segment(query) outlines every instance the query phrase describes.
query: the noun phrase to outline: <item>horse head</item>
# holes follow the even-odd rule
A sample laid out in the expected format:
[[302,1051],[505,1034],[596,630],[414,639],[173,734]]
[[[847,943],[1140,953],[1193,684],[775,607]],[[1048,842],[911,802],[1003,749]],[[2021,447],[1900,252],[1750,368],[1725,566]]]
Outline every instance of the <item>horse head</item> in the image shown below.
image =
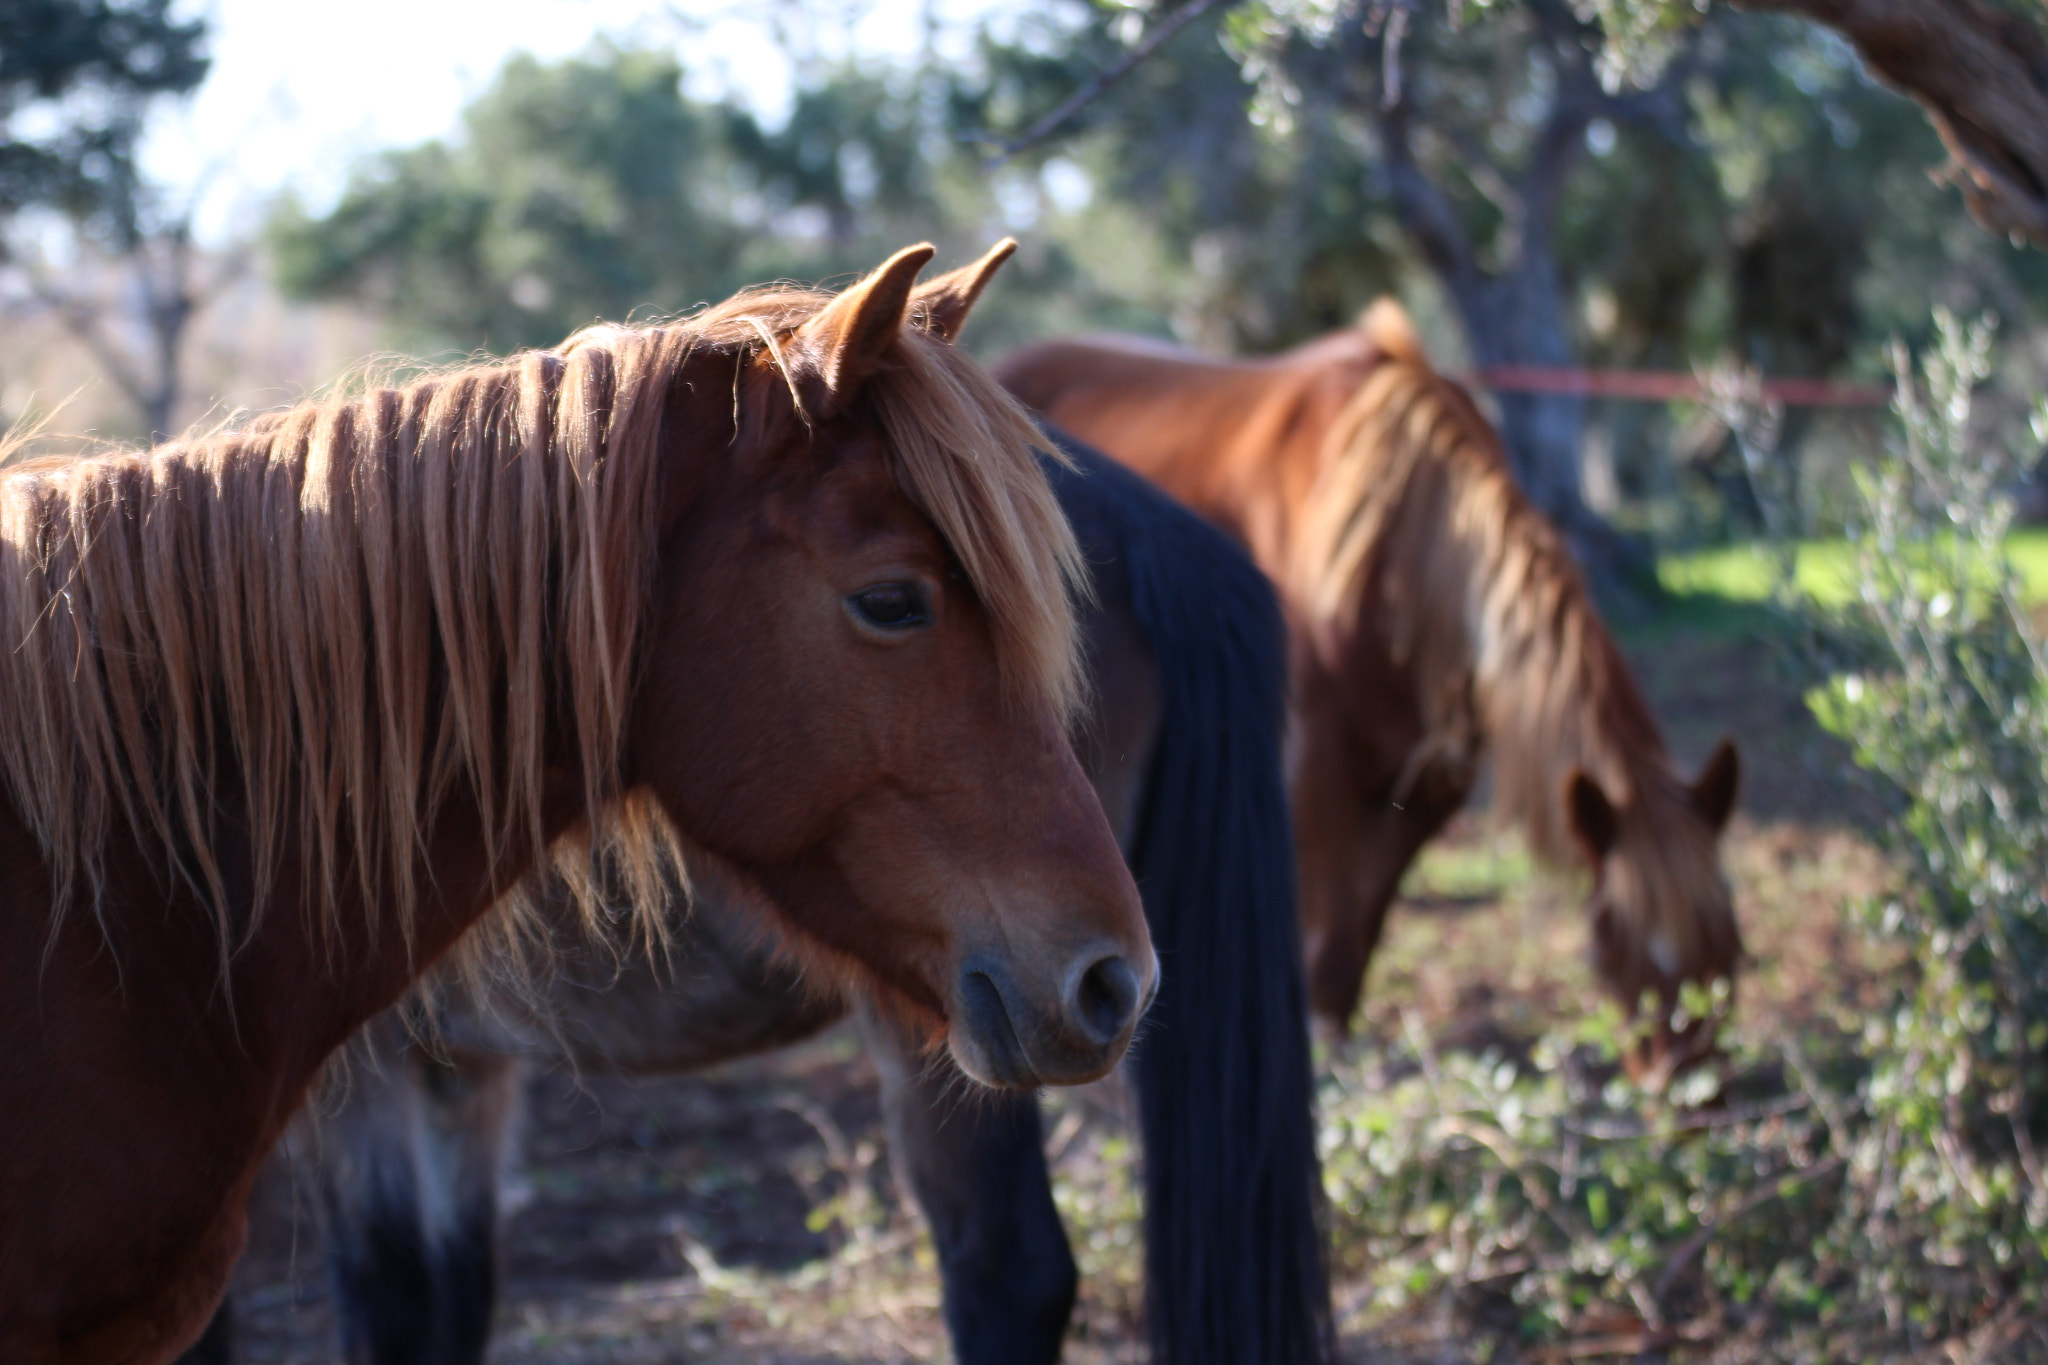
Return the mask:
[[662,437],[667,447],[726,448],[719,459],[680,461],[665,473],[652,597],[624,750],[630,780],[652,790],[680,831],[764,890],[808,965],[876,989],[884,1005],[929,1022],[970,1077],[1005,1086],[1085,1082],[1120,1059],[1157,979],[1137,892],[1067,737],[1079,679],[1069,594],[1082,588],[1078,552],[1031,448],[1035,432],[1012,402],[950,343],[984,281],[1014,245],[1006,243],[975,266],[915,288],[932,247],[909,248],[836,298],[792,292],[743,296],[699,320],[707,346],[682,369],[670,392]]
[[1718,841],[1735,806],[1740,765],[1734,745],[1724,738],[1691,784],[1660,770],[1637,776],[1631,799],[1619,803],[1583,768],[1571,774],[1565,795],[1571,831],[1595,869],[1589,904],[1593,960],[1604,982],[1645,1031],[1623,1054],[1624,1065],[1638,1080],[1658,1087],[1711,1052],[1723,1005],[1700,1014],[1683,1008],[1681,998],[1688,983],[1709,988],[1724,981],[1731,990],[1744,953],[1730,890],[1718,858]]

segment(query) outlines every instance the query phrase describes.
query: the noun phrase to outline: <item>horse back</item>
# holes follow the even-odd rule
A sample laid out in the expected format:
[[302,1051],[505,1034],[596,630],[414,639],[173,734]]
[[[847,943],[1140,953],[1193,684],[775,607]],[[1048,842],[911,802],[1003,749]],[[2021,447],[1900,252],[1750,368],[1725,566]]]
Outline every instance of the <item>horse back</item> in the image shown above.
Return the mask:
[[1299,507],[1310,497],[1320,469],[1325,435],[1380,353],[1362,334],[1347,332],[1265,361],[1219,361],[1137,339],[1118,338],[1051,341],[1019,351],[992,367],[1002,384],[1056,427],[1136,471],[1244,545],[1267,575],[1285,585],[1287,548]]

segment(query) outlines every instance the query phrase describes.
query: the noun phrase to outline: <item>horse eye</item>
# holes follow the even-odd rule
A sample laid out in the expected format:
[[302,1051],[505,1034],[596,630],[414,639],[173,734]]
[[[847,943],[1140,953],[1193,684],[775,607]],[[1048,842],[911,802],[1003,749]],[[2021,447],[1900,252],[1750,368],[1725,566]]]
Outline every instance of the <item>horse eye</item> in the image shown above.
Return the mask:
[[907,583],[888,583],[865,589],[849,598],[850,606],[864,622],[877,628],[894,631],[905,630],[929,624],[930,617],[922,591],[918,585]]

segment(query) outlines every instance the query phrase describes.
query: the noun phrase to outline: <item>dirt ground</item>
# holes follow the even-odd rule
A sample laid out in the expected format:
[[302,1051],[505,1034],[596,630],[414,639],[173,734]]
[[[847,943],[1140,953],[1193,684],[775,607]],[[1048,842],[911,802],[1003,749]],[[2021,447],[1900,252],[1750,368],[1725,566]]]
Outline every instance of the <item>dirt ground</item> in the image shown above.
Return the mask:
[[[932,1361],[948,1358],[929,1248],[888,1178],[872,1069],[848,1030],[764,1060],[650,1082],[549,1072],[532,1079],[515,1211],[503,1239],[502,1291],[492,1361],[505,1365],[689,1362]],[[1756,969],[1743,987],[1742,1007],[1799,1029],[1816,1010],[1836,1010],[1873,986],[1837,913],[1844,899],[1881,890],[1885,866],[1855,829],[1879,809],[1879,798],[1856,780],[1839,745],[1814,728],[1775,651],[1750,630],[1720,622],[1710,629],[1660,628],[1637,637],[1630,652],[1683,764],[1696,765],[1725,732],[1743,745],[1744,796],[1727,855]],[[1513,841],[1470,814],[1420,864],[1375,968],[1363,1034],[1368,1039],[1402,1007],[1419,1011],[1444,1047],[1535,1033],[1544,1015],[1586,1008],[1593,988],[1582,964],[1584,932],[1569,884],[1529,875]],[[313,1201],[282,1158],[259,1189],[250,1250],[235,1287],[241,1361],[321,1363],[338,1359]],[[1099,1272],[1085,1284],[1068,1357],[1079,1362],[1142,1360],[1137,1344],[1135,1227],[1081,1257]],[[1113,1083],[1058,1100],[1047,1125],[1057,1173],[1101,1148],[1074,1135],[1116,1127],[1126,1099]],[[1355,1359],[1462,1360],[1442,1323],[1377,1322],[1346,1342]],[[1356,1286],[1336,1286],[1341,1319],[1370,1319]]]

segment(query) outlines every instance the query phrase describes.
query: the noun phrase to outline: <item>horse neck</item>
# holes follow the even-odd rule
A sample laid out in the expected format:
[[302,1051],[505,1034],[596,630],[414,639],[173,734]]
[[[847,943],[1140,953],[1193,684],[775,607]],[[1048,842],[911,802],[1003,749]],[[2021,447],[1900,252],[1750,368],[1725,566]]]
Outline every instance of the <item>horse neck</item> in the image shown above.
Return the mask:
[[[1612,804],[1640,815],[1665,805],[1674,786],[1668,753],[1656,720],[1553,529],[1528,510],[1511,521],[1493,573],[1472,596],[1468,618],[1474,623],[1474,686],[1495,760],[1497,800],[1523,824],[1538,855],[1556,864],[1578,856],[1566,814],[1566,787],[1576,770],[1594,779]],[[1527,564],[1518,575],[1516,559]]]
[[1661,734],[1612,637],[1600,620],[1561,536],[1517,488],[1492,431],[1460,391],[1418,364],[1389,360],[1375,368],[1324,442],[1322,474],[1305,517],[1291,572],[1308,587],[1296,610],[1325,657],[1386,658],[1407,675],[1425,733],[1422,754],[1468,764],[1489,748],[1495,761],[1496,801],[1524,825],[1538,854],[1557,862],[1575,856],[1562,804],[1572,772],[1584,769],[1618,806],[1658,787],[1669,765]]
[[[308,1077],[355,1029],[399,999],[414,981],[452,954],[466,965],[475,950],[503,951],[525,930],[523,882],[549,854],[522,830],[492,847],[486,845],[484,814],[473,792],[458,788],[421,816],[426,835],[418,851],[417,884],[420,889],[409,914],[397,913],[396,896],[373,875],[353,874],[335,889],[329,905],[295,873],[312,858],[295,837],[288,838],[276,891],[231,965],[228,1003],[241,1019],[264,1018],[269,1035],[288,1048]],[[582,810],[580,784],[566,771],[545,784],[540,834],[552,840],[570,827]]]

